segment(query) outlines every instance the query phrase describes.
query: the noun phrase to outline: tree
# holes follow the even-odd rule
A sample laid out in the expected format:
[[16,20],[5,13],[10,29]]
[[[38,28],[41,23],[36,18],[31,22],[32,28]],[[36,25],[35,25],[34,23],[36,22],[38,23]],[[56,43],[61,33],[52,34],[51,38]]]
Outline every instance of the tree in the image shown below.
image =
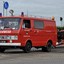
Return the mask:
[[58,26],[57,29],[60,30],[64,30],[64,26],[62,27]]

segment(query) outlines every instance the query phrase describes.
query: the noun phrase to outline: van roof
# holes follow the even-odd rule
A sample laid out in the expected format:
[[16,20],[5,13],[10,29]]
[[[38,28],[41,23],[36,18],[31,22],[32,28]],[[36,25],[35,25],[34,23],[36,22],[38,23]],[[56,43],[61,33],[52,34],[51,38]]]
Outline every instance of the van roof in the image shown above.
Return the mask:
[[48,21],[55,21],[51,19],[53,18],[49,17],[48,18],[42,17],[38,17],[34,16],[36,17],[32,16],[0,16],[0,18],[18,18],[29,19],[41,20],[48,20],[46,21],[50,20]]

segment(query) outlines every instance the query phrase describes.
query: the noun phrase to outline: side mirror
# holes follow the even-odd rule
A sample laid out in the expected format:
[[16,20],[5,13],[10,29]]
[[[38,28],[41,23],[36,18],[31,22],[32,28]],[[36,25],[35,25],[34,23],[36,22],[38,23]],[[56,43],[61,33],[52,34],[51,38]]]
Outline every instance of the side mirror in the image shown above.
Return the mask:
[[25,28],[25,24],[24,25],[23,23],[22,28]]

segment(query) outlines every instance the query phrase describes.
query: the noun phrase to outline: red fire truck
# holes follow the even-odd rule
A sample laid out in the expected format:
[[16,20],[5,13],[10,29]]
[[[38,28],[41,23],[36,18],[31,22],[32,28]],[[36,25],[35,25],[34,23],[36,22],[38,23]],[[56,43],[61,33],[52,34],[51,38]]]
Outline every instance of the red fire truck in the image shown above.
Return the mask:
[[46,51],[50,52],[51,50],[52,45],[55,46],[56,46],[57,36],[57,32],[55,20],[51,19],[42,18],[38,18],[25,16],[17,16],[19,17],[15,16],[5,17],[1,16],[0,19],[0,52],[4,52],[6,49],[13,48],[19,48],[23,50],[25,50],[23,51],[27,53],[30,52],[31,48],[33,47],[38,48],[42,48],[42,51]]

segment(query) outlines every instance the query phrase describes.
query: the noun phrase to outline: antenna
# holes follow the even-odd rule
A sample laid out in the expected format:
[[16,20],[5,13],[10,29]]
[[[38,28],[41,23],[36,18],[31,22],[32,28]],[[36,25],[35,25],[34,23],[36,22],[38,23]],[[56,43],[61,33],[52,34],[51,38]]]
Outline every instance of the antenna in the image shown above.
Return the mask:
[[27,11],[27,17],[28,15],[28,9]]

